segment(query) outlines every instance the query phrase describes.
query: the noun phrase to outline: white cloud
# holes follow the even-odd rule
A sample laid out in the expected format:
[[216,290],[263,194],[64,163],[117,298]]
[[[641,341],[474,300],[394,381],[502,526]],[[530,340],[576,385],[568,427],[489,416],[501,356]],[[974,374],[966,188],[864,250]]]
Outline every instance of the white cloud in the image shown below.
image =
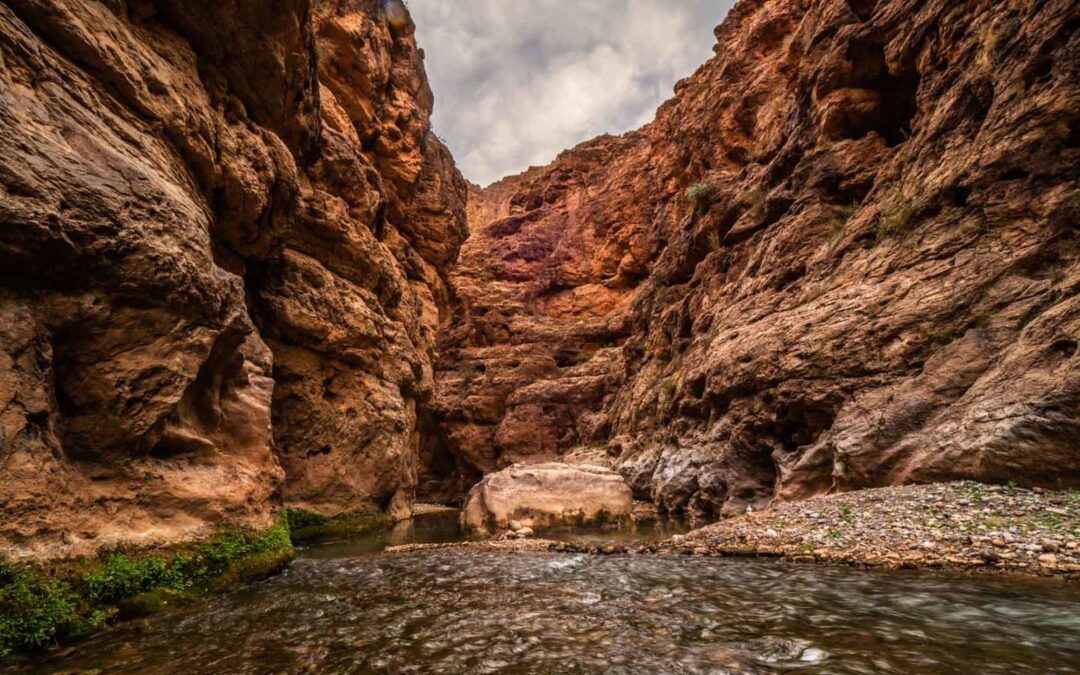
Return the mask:
[[465,176],[483,185],[532,165],[548,163],[562,150],[602,133],[622,133],[651,120],[657,106],[671,96],[673,83],[690,74],[711,55],[713,27],[723,19],[734,0],[410,0],[409,8],[418,27],[418,42],[427,54],[426,65],[436,98],[434,130],[446,138]]

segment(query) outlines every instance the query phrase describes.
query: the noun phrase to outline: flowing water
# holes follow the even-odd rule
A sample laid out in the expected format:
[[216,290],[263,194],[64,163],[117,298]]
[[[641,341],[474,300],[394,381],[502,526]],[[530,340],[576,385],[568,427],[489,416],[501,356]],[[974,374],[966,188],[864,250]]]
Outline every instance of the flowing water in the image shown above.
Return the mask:
[[[435,516],[385,537],[307,549],[284,574],[232,593],[116,629],[36,666],[40,672],[144,673],[482,673],[1040,673],[1080,673],[1080,589],[1027,582],[923,574],[878,572],[759,561],[676,556],[595,556],[547,553],[500,553],[447,549],[396,555],[376,552],[387,543],[454,539],[452,516]],[[669,526],[662,525],[641,535],[663,535]],[[585,534],[595,540],[612,534]]]

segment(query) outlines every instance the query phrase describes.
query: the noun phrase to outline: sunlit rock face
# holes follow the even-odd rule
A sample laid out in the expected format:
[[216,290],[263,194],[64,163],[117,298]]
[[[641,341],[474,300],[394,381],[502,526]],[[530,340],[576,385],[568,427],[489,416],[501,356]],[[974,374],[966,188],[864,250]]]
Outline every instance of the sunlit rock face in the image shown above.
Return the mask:
[[621,137],[602,137],[565,152],[553,163],[472,191],[468,212],[472,233],[451,280],[456,297],[453,324],[442,334],[437,378],[438,440],[425,455],[422,487],[433,495],[459,495],[480,476],[512,464],[571,456],[609,463],[626,477],[637,493],[668,509],[731,513],[771,501],[870,486],[961,478],[1047,485],[1080,485],[1080,312],[1077,225],[1080,220],[1080,49],[1077,4],[1067,0],[954,3],[742,1],[717,30],[716,56],[681,83],[650,126]]
[[465,234],[465,186],[445,148],[428,132],[432,100],[409,21],[388,21],[381,2],[372,1],[286,2],[137,0],[123,4],[90,0],[11,0],[0,9],[0,262],[0,556],[76,555],[121,544],[154,545],[200,537],[223,522],[263,527],[283,501],[332,512],[380,506],[405,515],[412,503],[419,446],[417,422],[433,392],[432,361],[436,328],[448,297],[445,275]]
[[629,518],[633,507],[632,491],[619,474],[604,467],[551,462],[531,465],[516,465],[488,475],[471,489],[465,501],[460,520],[464,531],[491,534],[513,527],[539,530],[552,527],[586,525],[600,523],[615,523]]

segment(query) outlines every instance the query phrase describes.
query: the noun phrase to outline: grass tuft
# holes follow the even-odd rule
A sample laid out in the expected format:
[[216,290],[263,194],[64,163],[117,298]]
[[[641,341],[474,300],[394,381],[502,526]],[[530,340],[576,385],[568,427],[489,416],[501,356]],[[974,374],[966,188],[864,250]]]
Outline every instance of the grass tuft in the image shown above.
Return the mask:
[[712,199],[716,194],[717,190],[717,186],[714,180],[710,178],[706,178],[701,181],[691,186],[686,193],[686,199],[698,215],[702,215],[707,211]]
[[876,235],[876,243],[880,243],[892,233],[905,231],[910,225],[914,214],[914,207],[912,201],[901,191],[897,191],[893,198],[891,207],[887,211],[880,215]]

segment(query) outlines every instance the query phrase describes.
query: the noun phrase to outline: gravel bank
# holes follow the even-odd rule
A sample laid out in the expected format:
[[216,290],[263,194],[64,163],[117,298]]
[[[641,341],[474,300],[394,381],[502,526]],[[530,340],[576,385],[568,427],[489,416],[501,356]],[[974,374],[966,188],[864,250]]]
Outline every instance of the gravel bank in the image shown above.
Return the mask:
[[1080,580],[1080,491],[1033,491],[1021,488],[959,482],[944,484],[880,488],[820,497],[786,504],[704,527],[660,545],[659,550],[704,555],[745,555],[780,556],[804,562],[825,562],[905,568],[940,568],[1021,573]]

